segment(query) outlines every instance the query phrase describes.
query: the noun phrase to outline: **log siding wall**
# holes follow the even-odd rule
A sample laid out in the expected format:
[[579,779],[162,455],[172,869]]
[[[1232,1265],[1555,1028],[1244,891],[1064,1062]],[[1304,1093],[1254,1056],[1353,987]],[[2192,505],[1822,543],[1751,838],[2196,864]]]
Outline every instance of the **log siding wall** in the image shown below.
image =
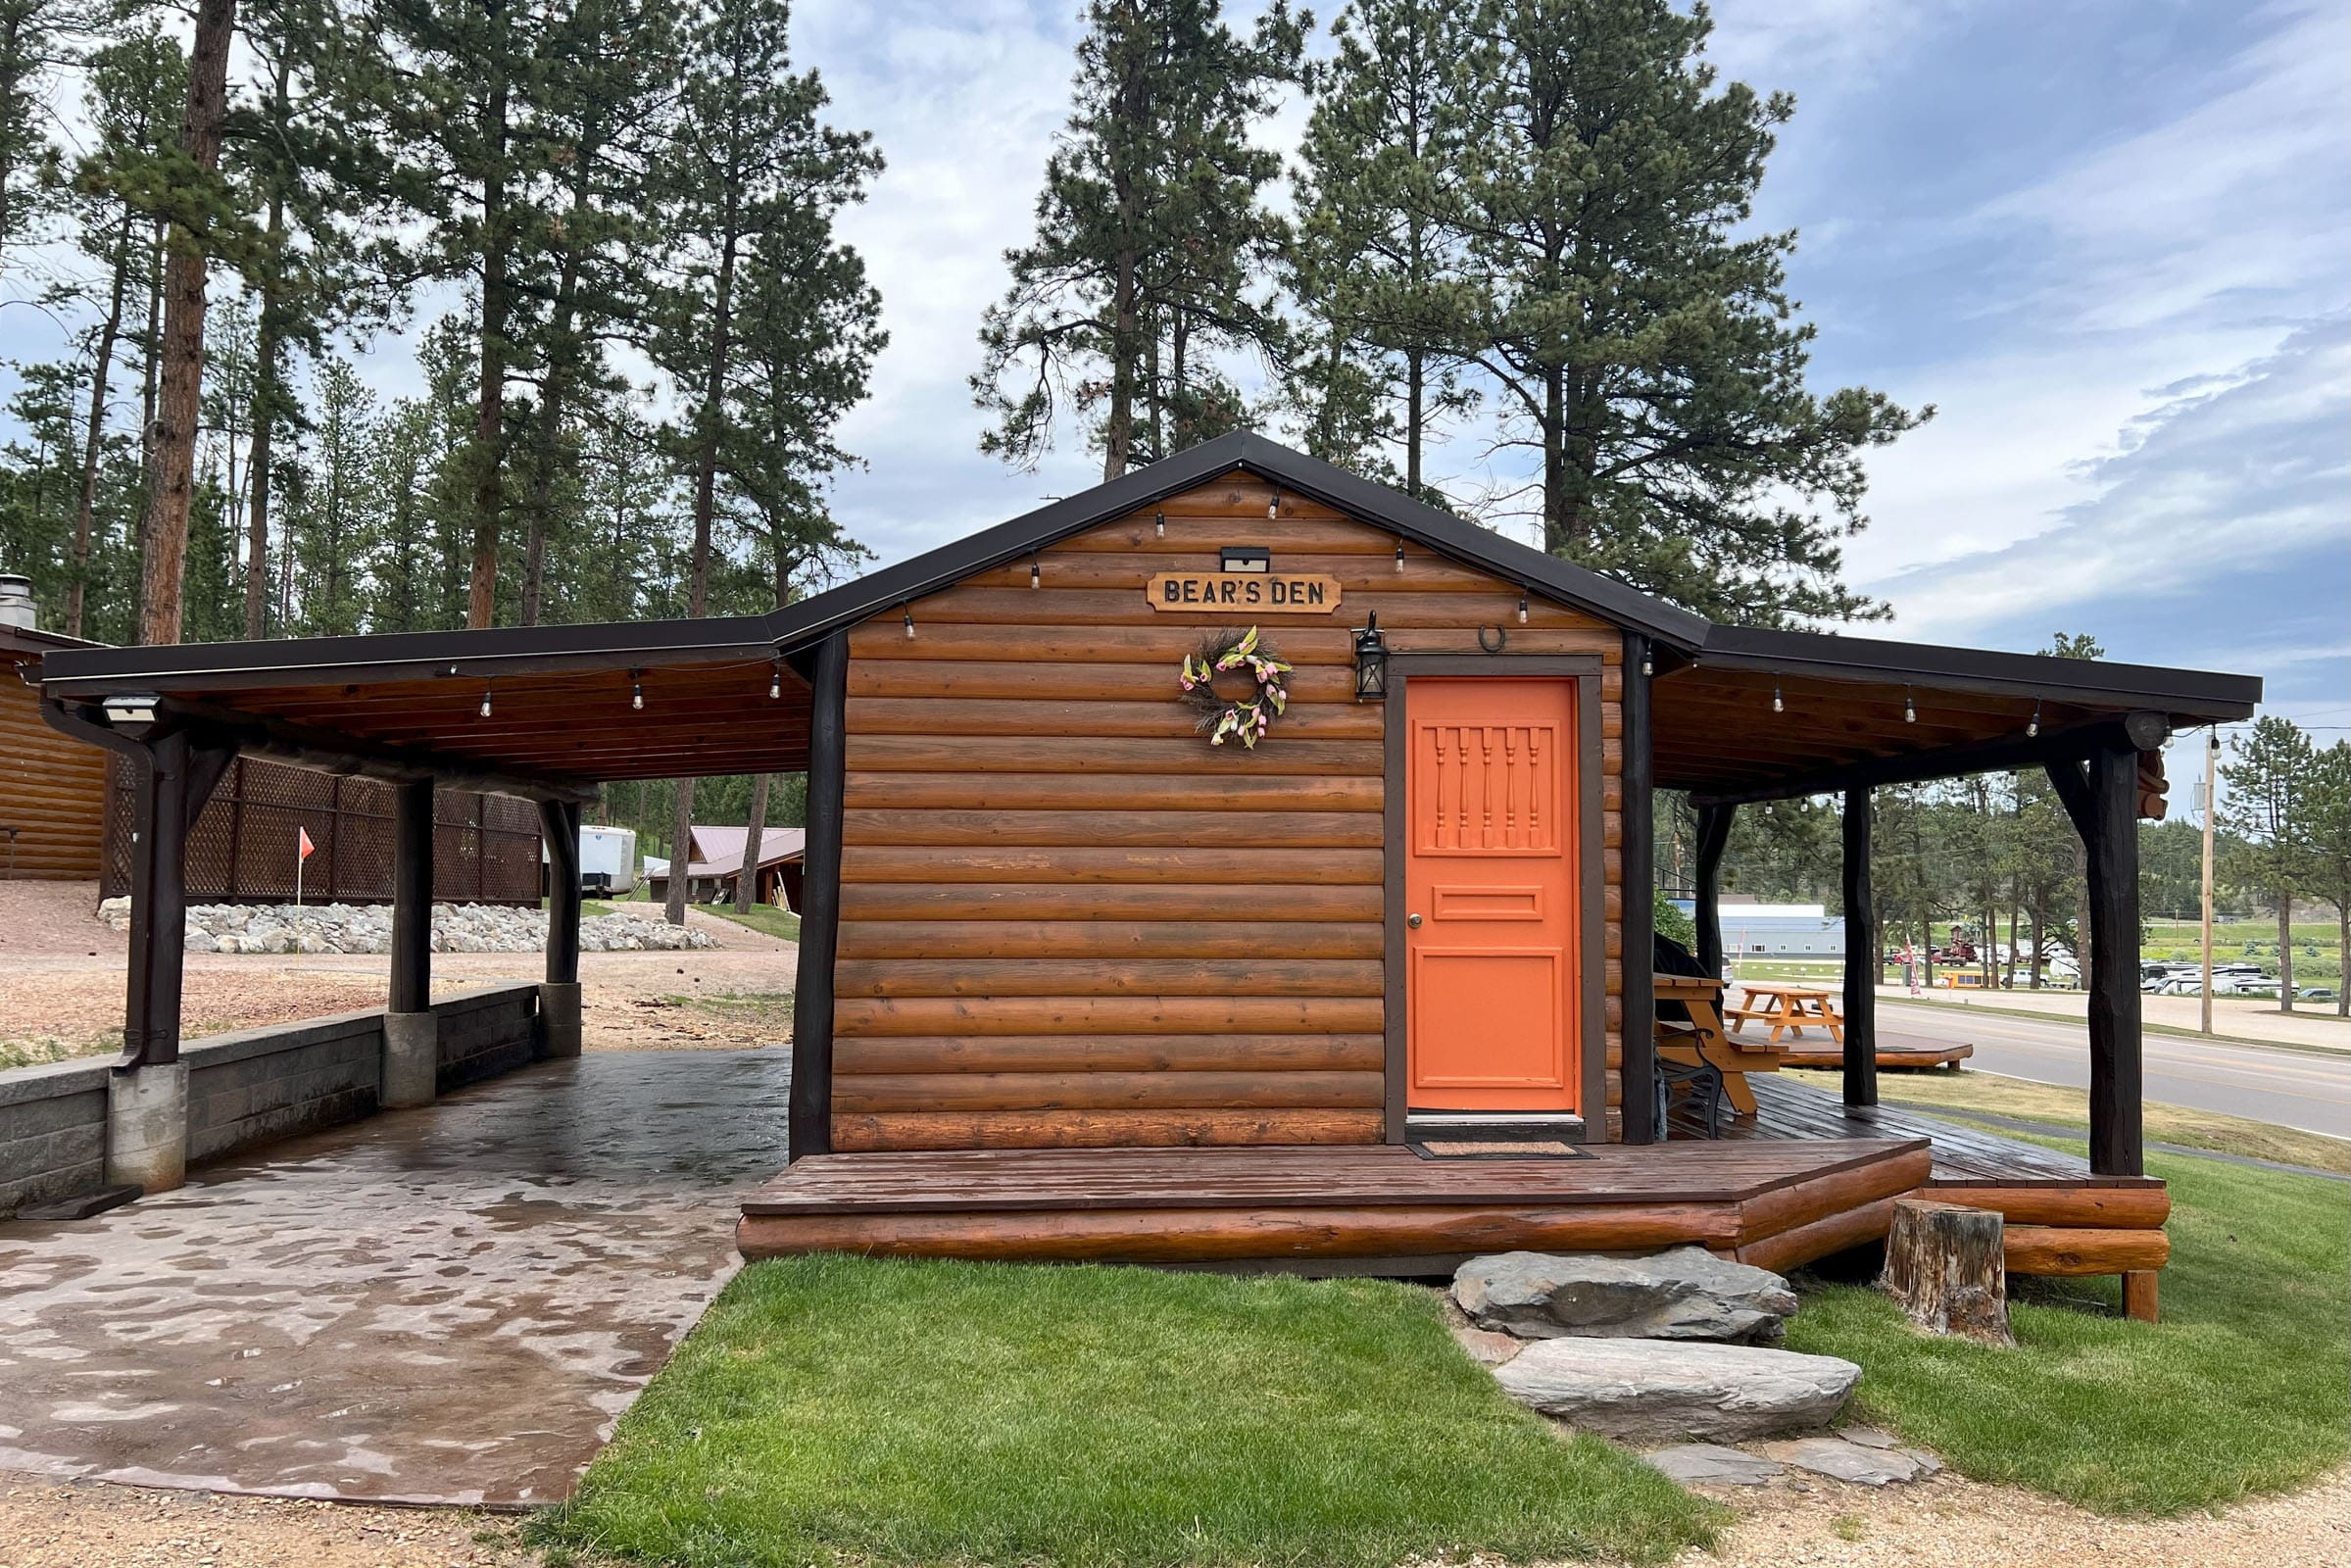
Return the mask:
[[[834,1150],[1377,1143],[1384,1135],[1383,707],[1352,702],[1352,633],[1373,610],[1397,653],[1478,653],[1481,624],[1508,634],[1497,673],[1516,653],[1602,658],[1608,1107],[1593,1136],[1616,1137],[1620,1004],[1616,939],[1621,633],[1593,617],[1533,598],[1520,625],[1518,588],[1409,544],[1399,570],[1394,535],[1288,494],[1237,473],[1044,550],[1036,559],[983,572],[913,604],[914,639],[894,611],[850,634],[830,1130]],[[1279,573],[1334,576],[1345,598],[1333,615],[1263,615],[1262,633],[1297,668],[1289,710],[1257,752],[1206,746],[1176,690],[1177,663],[1233,613],[1151,610],[1143,590],[1156,572],[1218,570],[1220,546],[1266,544]]]
[[32,880],[95,880],[100,876],[107,794],[107,752],[69,738],[49,726],[42,717],[37,693],[19,678],[10,658],[0,657],[0,877]]

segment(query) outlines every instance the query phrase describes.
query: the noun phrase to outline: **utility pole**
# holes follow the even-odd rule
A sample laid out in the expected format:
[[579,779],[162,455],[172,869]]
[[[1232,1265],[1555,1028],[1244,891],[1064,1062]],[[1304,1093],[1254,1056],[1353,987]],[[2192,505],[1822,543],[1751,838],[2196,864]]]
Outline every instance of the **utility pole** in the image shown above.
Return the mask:
[[2208,1036],[2213,1033],[2213,955],[2215,828],[2217,802],[2215,795],[2217,760],[2221,746],[2216,725],[2208,735],[2204,788],[2201,858],[2201,947],[2202,970],[2201,999],[2201,1031]]

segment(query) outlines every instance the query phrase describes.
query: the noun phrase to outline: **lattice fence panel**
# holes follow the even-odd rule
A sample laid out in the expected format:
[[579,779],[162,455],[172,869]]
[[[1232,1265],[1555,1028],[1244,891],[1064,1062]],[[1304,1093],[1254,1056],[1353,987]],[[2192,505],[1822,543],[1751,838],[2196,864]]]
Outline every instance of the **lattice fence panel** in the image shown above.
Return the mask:
[[[308,831],[315,851],[302,872],[301,893],[305,903],[386,903],[393,897],[394,786],[374,779],[337,776],[254,759],[239,759],[222,779],[188,839],[185,871],[189,902],[284,903],[295,898],[299,832]],[[541,897],[542,863],[537,806],[527,800],[441,790],[435,800],[435,897],[440,902],[532,905]],[[120,897],[129,893],[132,779],[128,765],[118,760],[110,770],[101,896]]]

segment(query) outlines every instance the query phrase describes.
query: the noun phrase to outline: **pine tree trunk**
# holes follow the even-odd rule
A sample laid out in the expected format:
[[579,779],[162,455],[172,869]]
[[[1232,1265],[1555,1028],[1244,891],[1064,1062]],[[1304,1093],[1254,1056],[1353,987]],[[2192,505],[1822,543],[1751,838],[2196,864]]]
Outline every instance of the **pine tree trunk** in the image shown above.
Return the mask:
[[510,300],[508,207],[503,162],[507,150],[509,86],[502,73],[492,86],[480,121],[491,166],[483,186],[479,366],[473,442],[472,541],[468,590],[467,627],[489,627],[494,622],[503,488],[504,452],[503,402],[506,385]]
[[2279,981],[2280,1011],[2292,1012],[2294,1001],[2293,960],[2291,928],[2292,914],[2292,894],[2289,887],[2281,887],[2278,896],[2278,938],[2280,966]]
[[1543,433],[1543,508],[1545,552],[1556,555],[1563,553],[1571,542],[1573,525],[1568,514],[1568,494],[1565,435],[1564,370],[1554,368],[1545,372]]
[[681,926],[685,924],[689,881],[687,851],[692,829],[692,812],[695,779],[682,778],[674,781],[675,800],[664,913],[668,923]]
[[771,775],[762,773],[755,778],[753,795],[748,818],[744,852],[739,873],[734,907],[739,914],[747,913],[756,902],[764,819],[767,812],[771,781]]
[[1105,419],[1104,482],[1120,477],[1128,468],[1132,444],[1132,409],[1135,392],[1135,346],[1137,315],[1135,279],[1136,258],[1132,249],[1122,249],[1116,257],[1113,295],[1112,371],[1109,404]]
[[[578,250],[568,243],[563,250],[549,335],[549,348],[535,439],[530,490],[525,509],[528,521],[519,623],[528,626],[540,623],[545,586],[545,562],[562,423],[566,414],[575,351],[570,339],[576,321],[579,268]],[[575,184],[569,212],[574,231],[588,216],[589,202],[581,187],[586,179],[584,158],[575,170]]]
[[[174,230],[167,254],[162,367],[154,432],[156,484],[149,500],[142,565],[142,641],[151,644],[175,644],[181,639],[184,561],[193,489],[195,441],[200,420],[208,266],[204,237]],[[235,29],[236,0],[199,0],[189,62],[189,85],[181,146],[197,170],[208,178],[218,170],[225,112],[228,57]]]
[[1416,347],[1406,350],[1406,493],[1416,499],[1423,497],[1424,387],[1424,352]]
[[94,357],[90,404],[73,545],[73,572],[68,600],[65,634],[73,637],[83,636],[89,558],[94,524],[94,507],[103,443],[104,415],[112,359],[119,340],[126,291],[133,220],[126,211],[119,234],[108,314],[101,326]]
[[[277,287],[263,288],[256,339],[254,389],[248,477],[252,497],[247,520],[245,636],[259,641],[267,632],[269,508],[275,410],[281,396],[284,310]],[[273,183],[268,205],[268,254],[279,256],[284,229],[284,195]],[[280,122],[288,115],[292,53],[282,50],[273,82],[273,107]],[[269,281],[282,287],[280,276]]]

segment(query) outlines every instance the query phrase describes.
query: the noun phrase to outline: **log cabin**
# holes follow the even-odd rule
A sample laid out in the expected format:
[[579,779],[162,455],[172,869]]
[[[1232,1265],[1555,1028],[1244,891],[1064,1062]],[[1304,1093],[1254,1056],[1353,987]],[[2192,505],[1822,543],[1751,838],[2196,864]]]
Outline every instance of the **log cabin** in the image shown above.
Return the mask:
[[[1690,1242],[1782,1269],[1886,1235],[1894,1199],[1920,1191],[2002,1212],[2014,1270],[2126,1276],[2131,1309],[2152,1316],[2169,1198],[2142,1168],[2136,952],[2138,763],[2177,730],[2248,716],[2261,683],[2239,676],[1720,625],[1251,434],[1231,435],[760,617],[86,652],[51,658],[42,691],[50,722],[133,760],[143,832],[122,1075],[167,1069],[176,1054],[177,827],[240,752],[397,781],[406,814],[428,813],[435,783],[538,799],[551,844],[573,843],[580,803],[614,779],[806,769],[809,781],[787,1170],[744,1202],[737,1238],[748,1257],[810,1250],[1421,1274],[1501,1248],[1637,1249]],[[1685,791],[1696,810],[1699,958],[1721,968],[1720,859],[1736,810],[1824,795],[1842,803],[1847,929],[1869,933],[1873,789],[2028,766],[2047,770],[2083,841],[2090,883],[2090,1152],[2085,1161],[1907,1116],[1877,1103],[1873,965],[1847,965],[1840,1097],[1777,1087],[1724,1138],[1685,1126],[1660,1089],[1651,932],[1656,792]],[[576,899],[557,898],[546,1006],[577,1016]],[[412,939],[393,959],[393,1009],[421,998],[430,945]],[[430,906],[429,874],[408,877],[395,923]]]

